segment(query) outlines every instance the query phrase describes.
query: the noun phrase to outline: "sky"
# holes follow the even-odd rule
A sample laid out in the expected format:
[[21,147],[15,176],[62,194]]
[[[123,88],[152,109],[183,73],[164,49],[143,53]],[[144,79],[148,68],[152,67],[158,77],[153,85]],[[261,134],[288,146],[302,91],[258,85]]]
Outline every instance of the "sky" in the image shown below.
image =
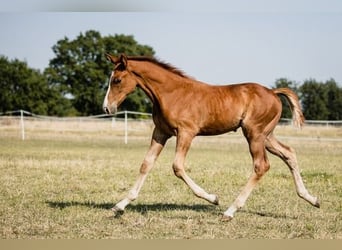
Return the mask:
[[[177,4],[178,0],[173,1],[174,5],[157,5],[155,0],[139,1],[140,5],[134,5],[134,0],[127,0],[125,5],[114,5],[115,1],[108,2],[96,1],[104,4],[96,7],[86,0],[77,0],[84,5],[65,4],[62,0],[50,5],[44,5],[41,0],[26,0],[24,5],[15,6],[19,0],[12,0],[10,5],[0,4],[0,54],[12,59],[16,58],[26,61],[30,67],[42,70],[48,66],[49,62],[54,56],[52,46],[65,37],[73,40],[82,32],[92,29],[100,32],[102,36],[118,34],[133,35],[138,43],[151,46],[156,52],[155,56],[180,68],[188,74],[201,81],[213,84],[225,84],[241,82],[258,82],[267,86],[274,85],[275,80],[284,77],[300,83],[307,79],[313,78],[319,81],[325,81],[333,78],[342,86],[342,1],[306,1],[278,1],[262,0],[250,1],[254,4],[247,5],[245,1],[186,1],[182,6]],[[264,3],[264,7],[255,3]]]

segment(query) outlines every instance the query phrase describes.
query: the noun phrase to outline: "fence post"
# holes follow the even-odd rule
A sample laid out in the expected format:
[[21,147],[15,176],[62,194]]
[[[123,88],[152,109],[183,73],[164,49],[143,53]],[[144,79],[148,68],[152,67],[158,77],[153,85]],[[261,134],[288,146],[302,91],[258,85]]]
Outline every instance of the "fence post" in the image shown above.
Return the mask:
[[111,127],[114,128],[116,123],[116,120],[114,116],[113,115],[112,120]]
[[20,110],[20,114],[21,116],[20,120],[21,132],[21,136],[22,140],[25,140],[25,134],[24,123],[24,119],[23,110]]
[[124,111],[125,117],[125,123],[124,121],[125,125],[125,144],[129,143],[128,142],[128,120],[126,119],[128,119],[127,115],[127,111],[126,110]]

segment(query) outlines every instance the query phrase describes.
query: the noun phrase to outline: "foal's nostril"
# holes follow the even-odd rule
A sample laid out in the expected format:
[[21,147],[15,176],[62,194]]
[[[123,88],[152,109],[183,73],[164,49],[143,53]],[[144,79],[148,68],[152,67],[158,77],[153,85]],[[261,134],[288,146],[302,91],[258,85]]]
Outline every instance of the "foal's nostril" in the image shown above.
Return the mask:
[[103,107],[103,108],[105,112],[105,113],[109,114],[109,109],[107,107]]

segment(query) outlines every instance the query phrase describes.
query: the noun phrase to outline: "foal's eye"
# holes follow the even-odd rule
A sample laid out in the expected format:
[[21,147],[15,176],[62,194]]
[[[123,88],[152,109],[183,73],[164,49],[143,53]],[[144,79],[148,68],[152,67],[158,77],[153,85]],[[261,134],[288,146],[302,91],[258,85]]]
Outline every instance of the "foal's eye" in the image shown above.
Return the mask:
[[120,78],[114,78],[113,81],[113,83],[118,84],[122,81],[121,80]]

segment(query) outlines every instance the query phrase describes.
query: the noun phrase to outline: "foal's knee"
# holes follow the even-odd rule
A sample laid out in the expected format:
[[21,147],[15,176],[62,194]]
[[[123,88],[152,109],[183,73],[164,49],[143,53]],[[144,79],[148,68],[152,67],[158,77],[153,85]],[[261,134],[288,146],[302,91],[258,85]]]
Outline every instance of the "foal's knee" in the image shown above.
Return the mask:
[[147,165],[145,162],[143,162],[140,168],[140,174],[147,174],[149,169],[148,163]]
[[254,170],[258,178],[260,178],[270,169],[270,165],[268,161],[262,161],[264,162],[256,163],[254,165]]

